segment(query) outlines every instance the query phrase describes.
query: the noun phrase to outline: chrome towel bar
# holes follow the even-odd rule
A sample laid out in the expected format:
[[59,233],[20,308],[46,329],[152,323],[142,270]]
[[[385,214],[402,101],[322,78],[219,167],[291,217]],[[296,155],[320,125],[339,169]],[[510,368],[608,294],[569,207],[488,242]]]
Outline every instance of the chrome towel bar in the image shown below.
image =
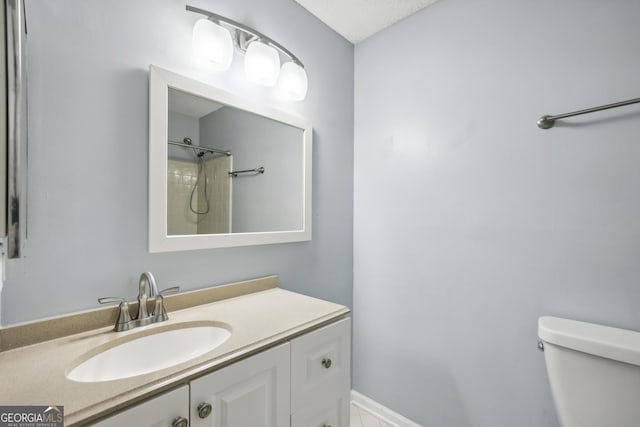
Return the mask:
[[553,127],[556,120],[575,116],[585,114],[601,111],[609,109],[616,108],[633,104],[640,103],[640,98],[636,98],[630,100],[614,103],[592,108],[577,111],[558,115],[547,115],[543,116],[538,120],[537,124],[539,128],[544,129],[548,129]]
[[237,177],[240,174],[246,174],[250,173],[255,175],[262,174],[266,171],[264,167],[261,167],[257,168],[245,170],[233,171],[227,173],[233,177]]

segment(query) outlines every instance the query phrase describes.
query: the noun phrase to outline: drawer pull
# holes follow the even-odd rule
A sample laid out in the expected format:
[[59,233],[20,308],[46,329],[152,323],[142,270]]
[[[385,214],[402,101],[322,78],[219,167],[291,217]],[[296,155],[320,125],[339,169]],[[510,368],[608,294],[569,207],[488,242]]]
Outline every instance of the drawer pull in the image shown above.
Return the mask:
[[[332,362],[330,358],[323,358],[321,364],[327,369],[331,368]],[[328,427],[330,427],[329,425]]]
[[201,419],[205,419],[206,418],[211,414],[212,410],[212,405],[208,403],[202,402],[197,407],[198,414]]
[[323,427],[332,427],[332,426],[328,424],[324,424]]
[[174,419],[172,423],[172,427],[188,427],[189,425],[189,423],[187,419],[183,417],[178,417]]

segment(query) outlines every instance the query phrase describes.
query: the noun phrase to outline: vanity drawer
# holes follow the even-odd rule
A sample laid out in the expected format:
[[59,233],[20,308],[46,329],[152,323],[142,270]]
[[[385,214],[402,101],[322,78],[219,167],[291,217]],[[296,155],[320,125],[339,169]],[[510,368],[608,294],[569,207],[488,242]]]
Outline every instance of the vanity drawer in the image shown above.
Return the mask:
[[350,395],[348,392],[340,396],[329,399],[319,399],[314,405],[306,407],[294,413],[291,417],[291,427],[349,427],[350,417]]
[[124,410],[97,423],[88,424],[94,427],[121,427],[126,426],[147,427],[170,426],[178,419],[181,418],[188,422],[189,394],[189,387],[185,385],[139,404]]
[[295,339],[291,343],[291,408],[293,413],[303,408],[314,407],[318,404],[318,396],[329,396],[332,400],[334,396],[342,396],[350,391],[350,361],[351,319],[347,318]]

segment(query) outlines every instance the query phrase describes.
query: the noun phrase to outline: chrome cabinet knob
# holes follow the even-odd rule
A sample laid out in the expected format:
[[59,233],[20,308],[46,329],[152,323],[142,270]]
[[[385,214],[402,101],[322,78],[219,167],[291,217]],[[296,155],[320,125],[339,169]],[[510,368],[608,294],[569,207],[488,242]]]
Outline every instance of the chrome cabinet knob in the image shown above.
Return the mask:
[[212,410],[212,405],[208,403],[202,402],[197,407],[198,414],[201,419],[205,419],[206,418],[211,414]]
[[183,417],[178,417],[174,419],[172,423],[172,427],[188,427],[189,425],[189,423],[187,419]]
[[331,368],[332,362],[330,358],[323,358],[321,364],[327,369]]

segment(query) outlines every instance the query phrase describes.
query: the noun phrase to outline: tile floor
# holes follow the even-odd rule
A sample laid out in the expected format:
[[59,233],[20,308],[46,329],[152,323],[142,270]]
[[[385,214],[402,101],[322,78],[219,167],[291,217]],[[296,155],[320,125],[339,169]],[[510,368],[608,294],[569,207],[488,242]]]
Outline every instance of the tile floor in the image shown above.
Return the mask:
[[351,403],[350,416],[350,427],[394,427],[394,426],[379,419],[375,416],[367,411]]

